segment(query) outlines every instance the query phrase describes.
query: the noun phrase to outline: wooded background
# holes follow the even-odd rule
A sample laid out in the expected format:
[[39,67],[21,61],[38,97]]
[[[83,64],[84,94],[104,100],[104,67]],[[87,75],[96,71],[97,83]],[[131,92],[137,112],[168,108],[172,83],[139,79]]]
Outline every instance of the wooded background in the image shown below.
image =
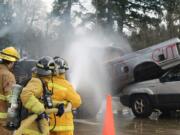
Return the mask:
[[[100,31],[106,36],[110,38],[114,44],[119,45],[118,41],[114,39],[114,34],[127,39],[133,50],[138,50],[166,40],[175,37],[180,37],[180,0],[92,0],[92,4],[94,9],[94,12],[89,11],[88,7],[85,7],[86,1],[74,0],[54,0],[53,3],[51,12],[46,12],[42,0],[0,0],[0,49],[13,44],[22,50],[27,50],[34,54],[31,56],[37,56],[41,49],[51,43],[55,43],[60,42],[62,46],[66,46],[71,38],[75,36],[75,29],[80,27],[85,28],[87,33],[97,33]],[[79,7],[75,10],[71,11],[74,6]],[[80,20],[78,24],[76,20]]]

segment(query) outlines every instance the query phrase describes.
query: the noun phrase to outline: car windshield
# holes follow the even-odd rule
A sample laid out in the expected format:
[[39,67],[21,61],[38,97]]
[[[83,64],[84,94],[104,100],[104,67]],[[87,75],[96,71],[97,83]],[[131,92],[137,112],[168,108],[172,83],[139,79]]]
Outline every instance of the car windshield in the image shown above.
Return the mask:
[[180,66],[178,66],[168,71],[164,74],[162,76],[160,79],[162,79],[164,81],[180,81]]

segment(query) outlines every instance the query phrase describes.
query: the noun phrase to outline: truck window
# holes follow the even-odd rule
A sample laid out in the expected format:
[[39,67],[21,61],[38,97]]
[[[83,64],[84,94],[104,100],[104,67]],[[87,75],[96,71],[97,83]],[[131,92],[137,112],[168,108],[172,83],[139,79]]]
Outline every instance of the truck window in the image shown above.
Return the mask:
[[180,54],[180,43],[178,43],[176,45],[178,50],[179,56]]

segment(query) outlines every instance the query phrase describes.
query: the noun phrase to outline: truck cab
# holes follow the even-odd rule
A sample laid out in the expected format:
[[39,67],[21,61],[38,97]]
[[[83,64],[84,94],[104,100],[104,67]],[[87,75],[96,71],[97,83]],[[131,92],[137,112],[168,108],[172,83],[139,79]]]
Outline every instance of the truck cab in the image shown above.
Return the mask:
[[110,60],[105,63],[107,68],[108,73],[110,77],[110,80],[112,87],[111,89],[116,93],[119,93],[123,87],[129,83],[136,82],[140,82],[142,81],[154,79],[159,77],[163,74],[169,69],[179,64],[180,64],[180,39],[178,38],[174,38],[161,43],[160,43],[144,49],[115,58]]

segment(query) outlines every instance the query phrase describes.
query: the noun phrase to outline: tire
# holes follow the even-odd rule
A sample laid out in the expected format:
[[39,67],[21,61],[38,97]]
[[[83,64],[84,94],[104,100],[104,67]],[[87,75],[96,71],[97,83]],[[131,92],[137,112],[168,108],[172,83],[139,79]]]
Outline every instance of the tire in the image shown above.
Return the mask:
[[152,108],[151,103],[148,97],[149,96],[143,95],[134,95],[131,100],[131,108],[134,114],[137,118],[144,118],[149,117],[152,113]]

